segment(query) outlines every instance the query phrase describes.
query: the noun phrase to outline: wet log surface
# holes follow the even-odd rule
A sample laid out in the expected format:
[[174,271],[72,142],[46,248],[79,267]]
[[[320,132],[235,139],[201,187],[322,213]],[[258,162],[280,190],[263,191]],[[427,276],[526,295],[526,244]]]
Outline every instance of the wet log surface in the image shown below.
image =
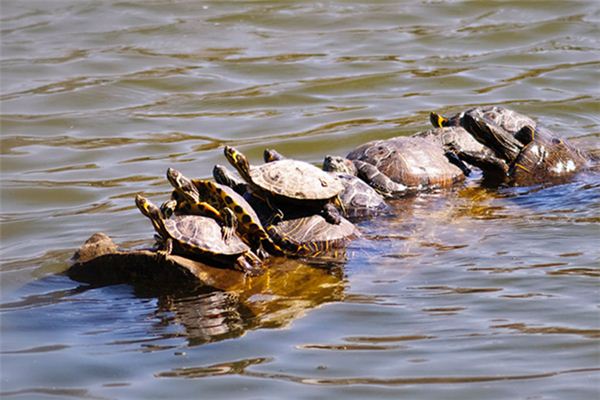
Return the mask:
[[217,267],[176,255],[164,255],[148,249],[122,250],[106,235],[102,233],[95,233],[76,251],[72,259],[73,263],[66,273],[73,280],[94,285],[106,285],[124,283],[170,284],[185,283],[201,283],[218,288],[224,289],[241,284],[245,278],[244,274],[236,270]]

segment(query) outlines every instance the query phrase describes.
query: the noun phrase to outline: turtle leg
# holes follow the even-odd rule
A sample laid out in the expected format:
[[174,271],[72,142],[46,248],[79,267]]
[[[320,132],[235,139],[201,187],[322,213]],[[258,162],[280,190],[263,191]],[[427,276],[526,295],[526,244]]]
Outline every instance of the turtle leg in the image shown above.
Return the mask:
[[278,256],[284,256],[285,252],[269,238],[264,238],[260,240],[260,245],[256,252],[258,256],[264,259],[268,258],[272,254]]
[[456,152],[449,150],[445,152],[445,155],[449,162],[454,165],[458,167],[462,171],[465,176],[469,176],[472,172],[470,168],[460,159],[456,153]]
[[223,221],[223,217],[221,213],[214,207],[206,202],[202,201],[194,204],[190,204],[188,212],[192,214],[205,216],[214,219],[218,221]]
[[222,237],[225,243],[229,243],[232,237],[236,234],[237,228],[237,219],[233,211],[229,208],[224,208],[222,214],[221,212],[222,218],[222,228],[221,226]]
[[385,197],[396,197],[405,195],[408,191],[408,187],[400,183],[394,181],[384,174],[379,171],[376,166],[359,160],[353,160],[354,163],[357,169],[357,176],[374,188],[378,192]]
[[482,152],[473,152],[462,150],[455,152],[459,159],[481,169],[485,175],[492,176],[505,180],[508,175],[509,169],[509,165],[504,160],[497,157],[490,151]]
[[279,221],[283,220],[284,216],[285,216],[282,210],[274,205],[270,196],[266,196],[263,200],[272,213],[268,220],[269,224],[273,224],[278,222]]
[[256,247],[255,252],[258,257],[263,260],[268,258],[270,257],[270,253],[266,250],[265,249],[262,243],[263,242],[260,242],[258,247]]
[[258,256],[252,252],[248,251],[237,258],[234,263],[234,267],[240,270],[246,274],[251,276],[255,276],[260,274],[264,271],[265,267],[262,260]]
[[221,165],[215,165],[213,169],[213,177],[217,183],[230,187],[238,193],[238,194],[243,195],[248,191],[248,185],[233,175],[228,169]]
[[171,238],[168,238],[162,242],[162,248],[156,252],[159,254],[163,256],[164,257],[166,257],[172,254],[173,248],[173,242]]

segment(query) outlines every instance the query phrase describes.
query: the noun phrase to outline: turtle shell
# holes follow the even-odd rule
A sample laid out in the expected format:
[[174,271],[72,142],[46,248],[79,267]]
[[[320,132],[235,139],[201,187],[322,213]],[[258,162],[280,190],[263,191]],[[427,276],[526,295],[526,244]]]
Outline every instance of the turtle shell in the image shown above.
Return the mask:
[[347,159],[364,161],[377,167],[379,171],[394,181],[410,187],[424,188],[431,187],[442,187],[449,186],[466,178],[461,169],[449,162],[442,147],[436,142],[420,137],[412,137],[398,137],[386,140],[372,141],[358,147],[347,155]]
[[515,133],[525,126],[529,126],[533,128],[536,128],[537,123],[529,117],[507,108],[499,106],[485,106],[483,107],[478,107],[470,109],[464,112],[464,114],[470,114],[471,116],[481,118],[488,123],[492,123],[502,128],[511,133]]
[[300,200],[325,200],[330,199],[338,195],[344,188],[343,184],[335,177],[306,162],[289,159],[284,159],[267,163],[250,169],[250,175],[252,179],[252,183],[264,190],[273,194],[291,199]]
[[164,220],[164,228],[171,238],[175,240],[177,245],[181,246],[184,250],[207,255],[217,256],[222,255],[226,256],[241,255],[251,249],[238,237],[234,235],[226,242],[223,240],[221,227],[216,221],[211,218],[193,215],[178,215]]
[[336,173],[336,177],[344,183],[345,189],[340,195],[340,199],[344,206],[347,218],[357,218],[384,212],[389,209],[389,207],[382,196],[374,189],[361,179],[353,175],[342,173]]
[[334,224],[328,223],[321,215],[312,215],[302,217],[286,219],[268,227],[268,231],[272,238],[292,255],[301,256],[315,256],[333,249],[339,249],[345,247],[351,240],[360,236],[360,233],[354,224],[343,218],[339,224]]

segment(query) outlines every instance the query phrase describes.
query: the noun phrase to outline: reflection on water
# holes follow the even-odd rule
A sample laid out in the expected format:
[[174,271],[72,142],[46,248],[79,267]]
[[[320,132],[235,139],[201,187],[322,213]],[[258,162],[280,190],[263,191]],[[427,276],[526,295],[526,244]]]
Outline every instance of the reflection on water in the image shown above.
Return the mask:
[[197,398],[199,392],[210,398],[271,398],[285,392],[288,398],[554,398],[587,399],[598,397],[598,225],[600,221],[600,185],[597,170],[581,174],[572,182],[552,187],[496,188],[473,176],[463,186],[391,202],[393,213],[359,223],[364,236],[351,244],[345,264],[312,266],[299,261],[280,262],[261,278],[214,281],[214,285],[113,286],[93,287],[79,284],[62,275],[74,250],[95,231],[103,231],[125,246],[148,245],[153,234],[133,204],[133,195],[143,193],[154,201],[170,193],[164,174],[168,166],[205,178],[216,163],[223,164],[222,145],[235,145],[257,163],[265,146],[316,164],[327,154],[343,155],[361,143],[425,130],[430,110],[448,115],[477,104],[501,104],[532,116],[574,144],[599,153],[598,90],[600,56],[597,34],[600,9],[595,2],[392,2],[212,2],[155,0],[146,2],[57,0],[50,2],[8,0],[1,3],[0,146],[1,369],[0,394],[7,398]]

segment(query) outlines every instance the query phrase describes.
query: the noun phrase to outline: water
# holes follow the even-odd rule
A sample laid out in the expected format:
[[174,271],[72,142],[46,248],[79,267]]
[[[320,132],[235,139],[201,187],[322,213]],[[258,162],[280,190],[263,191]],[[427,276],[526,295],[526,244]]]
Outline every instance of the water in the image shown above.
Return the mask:
[[453,112],[477,104],[502,104],[533,116],[560,135],[585,148],[599,148],[600,8],[597,2],[329,2],[65,1],[13,1],[1,3],[1,260],[1,394],[3,398],[295,398],[589,399],[599,397],[600,323],[598,308],[600,182],[596,173],[581,174],[571,183],[554,187],[497,190],[480,188],[478,175],[455,189],[394,202],[394,214],[360,223],[364,236],[350,245],[348,262],[331,268],[314,268],[292,260],[261,278],[244,283],[222,282],[214,289],[200,286],[151,288],[122,285],[94,288],[79,284],[62,275],[74,250],[92,233],[103,230],[120,243],[148,244],[152,237],[150,224],[133,206],[133,195],[141,191],[158,202],[170,191],[163,172],[170,166],[197,177],[208,177],[214,163],[224,163],[222,144],[236,145],[256,162],[265,146],[316,164],[328,153],[343,155],[366,140],[411,134],[427,127],[428,111]]

